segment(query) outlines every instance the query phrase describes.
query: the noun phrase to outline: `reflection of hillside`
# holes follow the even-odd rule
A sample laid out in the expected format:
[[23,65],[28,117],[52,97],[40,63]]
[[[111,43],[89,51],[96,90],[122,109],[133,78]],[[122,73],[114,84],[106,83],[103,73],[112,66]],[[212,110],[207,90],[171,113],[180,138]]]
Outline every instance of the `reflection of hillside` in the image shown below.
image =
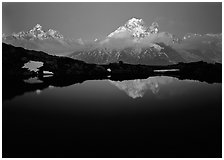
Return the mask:
[[[55,87],[64,87],[69,86],[75,84],[79,84],[85,81],[90,80],[100,80],[105,79],[107,78],[97,77],[71,77],[73,76],[66,77],[61,76],[57,77],[53,76],[33,77],[29,78],[13,77],[8,77],[5,75],[2,80],[3,92],[3,101],[5,100],[14,98],[16,96],[22,95],[27,92],[34,92],[38,91],[38,92],[50,87],[54,86]],[[142,76],[136,76],[134,75],[130,77],[117,77],[112,76],[108,79],[110,83],[114,85],[120,89],[125,91],[131,98],[143,97],[143,96],[147,90],[151,90],[153,94],[157,94],[159,91],[161,85],[164,85],[173,82],[177,77],[180,80],[186,80],[184,79],[193,80],[197,80],[202,82],[205,81],[202,76],[202,79],[195,79],[188,75],[184,77],[170,75],[169,77],[165,76],[155,76],[147,78],[148,77]],[[222,83],[220,82],[212,79],[215,77],[211,77],[209,83]],[[146,78],[148,79],[143,79]]]
[[109,82],[117,87],[121,90],[125,91],[130,97],[134,98],[143,97],[145,93],[147,90],[151,90],[153,94],[157,94],[159,91],[161,83],[162,84],[166,84],[170,83],[175,79],[171,77],[167,77],[161,76],[163,77],[150,77],[146,79],[129,80],[121,81],[113,81],[109,80]]

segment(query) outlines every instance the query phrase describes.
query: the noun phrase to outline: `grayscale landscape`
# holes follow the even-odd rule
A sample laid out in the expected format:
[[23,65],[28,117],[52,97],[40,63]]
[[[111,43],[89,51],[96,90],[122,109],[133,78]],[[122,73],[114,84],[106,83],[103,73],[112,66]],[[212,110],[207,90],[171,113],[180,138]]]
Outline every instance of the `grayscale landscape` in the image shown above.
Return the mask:
[[152,2],[123,2],[119,3],[105,2],[65,2],[61,3],[53,2],[2,2],[2,9],[2,158],[9,158],[222,158],[222,2],[216,2],[162,2],[158,3]]

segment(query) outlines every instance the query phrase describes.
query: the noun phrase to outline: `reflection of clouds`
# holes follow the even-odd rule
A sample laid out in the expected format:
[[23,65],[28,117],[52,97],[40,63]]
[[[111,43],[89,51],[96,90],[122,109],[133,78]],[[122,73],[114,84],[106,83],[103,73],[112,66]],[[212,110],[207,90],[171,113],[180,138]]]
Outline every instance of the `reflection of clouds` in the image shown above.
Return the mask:
[[170,77],[151,77],[147,79],[128,80],[127,80],[119,82],[109,80],[109,82],[117,87],[121,90],[124,90],[130,97],[134,98],[143,97],[145,93],[147,90],[151,90],[153,94],[157,94],[159,91],[161,83],[162,84],[167,84],[172,82],[174,78]]

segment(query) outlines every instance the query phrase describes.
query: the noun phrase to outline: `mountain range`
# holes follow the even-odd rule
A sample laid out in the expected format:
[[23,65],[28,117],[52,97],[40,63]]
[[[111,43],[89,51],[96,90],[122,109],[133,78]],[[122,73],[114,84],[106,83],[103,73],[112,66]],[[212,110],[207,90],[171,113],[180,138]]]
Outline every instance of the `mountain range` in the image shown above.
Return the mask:
[[157,22],[154,22],[148,27],[142,19],[132,18],[113,32],[109,34],[103,39],[90,42],[83,42],[82,39],[74,40],[76,39],[67,39],[56,30],[50,29],[47,31],[43,31],[41,25],[37,24],[34,28],[27,32],[14,33],[11,35],[3,35],[2,40],[5,43],[20,47],[27,49],[42,51],[52,54],[61,55],[65,55],[72,58],[84,61],[88,63],[104,64],[121,61],[132,64],[162,65],[174,64],[180,62],[185,62],[204,61],[212,63],[217,62],[221,63],[222,55],[222,34],[208,34],[188,33],[181,38],[167,32],[160,31],[159,26]]
[[38,23],[34,28],[26,32],[22,31],[18,33],[12,33],[11,35],[7,35],[3,34],[2,39],[3,43],[10,44],[17,47],[22,47],[26,49],[34,50],[39,51],[43,51],[49,53],[49,54],[64,55],[71,53],[76,49],[80,48],[82,45],[79,40],[73,40],[65,38],[61,33],[55,30],[51,29],[47,30],[49,31],[44,31],[42,30],[42,26]]

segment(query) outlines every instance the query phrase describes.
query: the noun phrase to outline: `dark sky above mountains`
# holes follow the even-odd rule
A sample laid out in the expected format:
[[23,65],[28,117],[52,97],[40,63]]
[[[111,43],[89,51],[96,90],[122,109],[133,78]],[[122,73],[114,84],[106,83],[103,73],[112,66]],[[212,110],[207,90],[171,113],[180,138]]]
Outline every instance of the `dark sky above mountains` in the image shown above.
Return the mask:
[[81,38],[85,40],[92,40],[96,38],[103,38],[115,30],[122,25],[128,20],[134,17],[143,19],[148,26],[154,21],[158,21],[160,27],[160,31],[166,31],[177,35],[178,36],[182,36],[186,33],[222,33],[222,6],[221,2],[216,3],[206,2],[197,3],[193,2],[189,3],[167,3],[163,2],[157,3],[148,2],[136,3],[125,2],[121,3],[108,3],[110,2],[100,3],[97,2],[93,3],[77,3],[79,2],[71,3],[24,3],[4,2],[2,5],[2,33],[11,34],[12,32],[27,31],[33,28],[37,23],[42,25],[44,30],[53,29],[57,30],[66,37],[74,38],[76,39]]

